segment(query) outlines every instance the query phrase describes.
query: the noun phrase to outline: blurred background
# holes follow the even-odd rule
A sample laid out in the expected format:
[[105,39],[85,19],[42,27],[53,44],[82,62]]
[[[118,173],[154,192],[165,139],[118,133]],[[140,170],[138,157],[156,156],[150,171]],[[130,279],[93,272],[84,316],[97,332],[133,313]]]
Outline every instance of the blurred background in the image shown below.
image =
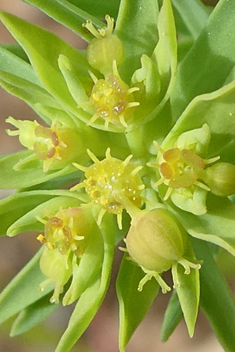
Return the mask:
[[[204,315],[200,311],[194,338],[189,339],[184,322],[180,324],[167,343],[160,343],[160,328],[166,306],[170,296],[160,294],[149,313],[134,335],[126,350],[128,352],[187,352],[223,352],[222,348],[216,340]],[[115,290],[115,277],[122,254],[117,250],[113,276],[108,294],[100,310],[88,329],[72,351],[77,352],[118,352],[118,308]],[[49,318],[49,319],[25,334],[18,337],[8,337],[12,321],[6,323],[0,327],[0,352],[53,352],[57,343],[65,328],[73,307],[60,308]],[[40,245],[34,233],[28,233],[12,238],[1,237],[0,256],[0,292],[7,284],[27,262],[37,250]],[[0,10],[6,11],[39,25],[55,33],[75,47],[84,47],[85,43],[73,33],[47,17],[36,9],[18,0],[0,0]],[[0,155],[14,152],[21,148],[17,138],[9,137],[4,130],[8,127],[4,120],[10,115],[17,119],[33,119],[37,118],[36,114],[23,102],[11,96],[0,88],[0,111],[1,115],[0,124]],[[14,42],[14,40],[4,27],[0,23],[0,43]],[[0,195],[1,199],[11,193],[1,190]],[[208,4],[213,5],[217,2],[210,0]],[[234,286],[233,280],[229,285]]]

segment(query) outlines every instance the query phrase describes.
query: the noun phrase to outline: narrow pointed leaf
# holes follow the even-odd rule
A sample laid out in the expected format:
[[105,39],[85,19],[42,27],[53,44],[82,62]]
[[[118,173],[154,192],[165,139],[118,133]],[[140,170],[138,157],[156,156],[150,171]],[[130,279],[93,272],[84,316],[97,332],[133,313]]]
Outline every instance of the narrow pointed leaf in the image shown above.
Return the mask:
[[[188,331],[190,337],[192,337],[194,333],[195,326],[198,313],[199,303],[200,288],[199,275],[199,269],[191,269],[189,274],[185,274],[184,269],[180,264],[175,267],[173,267],[172,272],[174,284],[175,283],[179,282],[179,287],[176,288],[176,290],[184,316]],[[193,258],[194,256],[193,252],[190,246],[185,254],[186,258]]]
[[121,75],[128,82],[136,69],[140,68],[140,57],[142,54],[151,55],[156,45],[158,38],[157,24],[158,8],[158,3],[154,0],[148,0],[148,2],[144,2],[141,0],[121,0],[120,8],[116,25],[115,32],[124,43],[125,55],[125,60],[120,68]]
[[138,292],[138,285],[140,281],[145,275],[142,269],[138,266],[129,260],[127,260],[127,256],[125,255],[122,261],[116,285],[119,304],[120,327],[119,328],[119,348],[121,352],[125,352],[125,348],[134,332],[143,319],[147,313],[157,295],[159,289],[159,285],[157,284],[156,280],[153,279],[145,284],[142,292]]
[[172,334],[176,328],[183,317],[183,315],[178,296],[176,292],[177,291],[174,291],[168,304],[167,308],[165,312],[161,330],[161,341],[166,342]]
[[194,239],[192,239],[195,254],[197,258],[201,258],[203,262],[202,268],[200,270],[201,292],[200,306],[201,306],[209,321],[219,341],[226,352],[233,352],[235,344],[235,336],[234,332],[235,320],[235,301],[231,291],[228,286],[224,278],[216,265],[207,243]]

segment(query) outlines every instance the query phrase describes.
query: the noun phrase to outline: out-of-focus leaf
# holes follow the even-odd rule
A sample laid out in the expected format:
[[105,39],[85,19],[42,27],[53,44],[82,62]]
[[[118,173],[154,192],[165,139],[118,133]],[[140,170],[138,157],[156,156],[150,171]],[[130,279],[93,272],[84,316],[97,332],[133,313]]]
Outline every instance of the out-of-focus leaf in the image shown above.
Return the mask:
[[56,310],[59,306],[58,304],[52,304],[50,301],[51,293],[49,293],[35,302],[30,305],[21,311],[14,322],[11,331],[10,336],[15,336],[23,333],[27,331],[42,321],[48,316]]
[[0,48],[2,48],[8,51],[14,55],[28,63],[29,63],[29,60],[26,54],[19,44],[13,43],[4,43],[0,45]]
[[55,20],[64,25],[76,33],[83,38],[89,41],[92,37],[91,34],[81,25],[88,19],[92,20],[93,23],[102,28],[103,23],[95,17],[92,16],[88,13],[82,10],[78,7],[73,5],[70,1],[62,0],[55,0],[57,1],[51,0],[44,1],[38,0],[22,0],[25,2],[38,8],[44,12]]
[[52,290],[51,284],[47,286],[44,291],[40,291],[38,288],[39,285],[45,278],[41,271],[39,267],[39,261],[41,254],[40,250],[33,258],[15,277],[2,292],[0,295],[0,323],[2,323],[39,299],[45,295]]
[[89,13],[90,14],[100,18],[104,18],[105,15],[108,14],[116,19],[118,11],[120,2],[120,0],[113,0],[109,1],[99,0],[88,0],[90,1],[84,0],[69,0],[67,1],[73,4],[79,8]]

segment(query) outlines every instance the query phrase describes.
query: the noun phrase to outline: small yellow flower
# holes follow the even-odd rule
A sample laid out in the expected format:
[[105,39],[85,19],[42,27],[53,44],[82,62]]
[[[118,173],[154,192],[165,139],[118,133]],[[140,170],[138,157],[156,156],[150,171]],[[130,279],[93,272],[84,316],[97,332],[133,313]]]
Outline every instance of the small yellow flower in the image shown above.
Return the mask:
[[[77,132],[67,127],[63,126],[55,120],[49,128],[41,125],[35,121],[27,121],[17,120],[10,116],[6,121],[19,129],[14,131],[7,130],[7,133],[11,136],[19,136],[20,143],[30,150],[32,150],[39,159],[42,160],[43,166],[43,171],[46,172],[51,168],[61,168],[68,164],[68,162],[74,159],[80,152],[81,142]],[[15,166],[16,170],[20,165],[16,164]]]
[[38,218],[38,220],[45,224],[45,230],[44,234],[40,234],[37,238],[44,246],[44,250],[40,259],[40,268],[43,274],[49,278],[40,284],[39,288],[42,290],[50,283],[54,283],[55,286],[53,295],[50,300],[53,303],[59,303],[59,295],[63,292],[63,288],[73,273],[73,267],[77,265],[80,257],[82,256],[86,248],[89,238],[89,234],[93,225],[92,218],[86,213],[87,209],[80,207],[74,207],[76,208],[60,209],[55,215],[46,220]]
[[145,186],[144,186],[138,173],[142,168],[142,166],[137,166],[133,163],[130,162],[132,155],[128,156],[124,161],[112,157],[110,153],[109,147],[106,152],[106,158],[101,161],[97,159],[93,153],[88,150],[88,153],[94,163],[90,167],[85,167],[77,164],[73,164],[78,168],[85,172],[85,180],[71,189],[76,190],[84,187],[93,204],[101,205],[102,208],[99,216],[98,223],[100,223],[106,211],[117,215],[119,228],[122,228],[122,212],[125,207],[125,200],[127,199],[136,206],[140,206],[141,202],[141,193]]

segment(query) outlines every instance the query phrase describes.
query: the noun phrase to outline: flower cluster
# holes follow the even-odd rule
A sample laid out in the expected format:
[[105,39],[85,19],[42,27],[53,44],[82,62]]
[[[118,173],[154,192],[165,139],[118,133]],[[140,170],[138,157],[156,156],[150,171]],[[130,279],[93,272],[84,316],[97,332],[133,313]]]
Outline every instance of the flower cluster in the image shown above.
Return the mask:
[[[9,15],[0,15],[22,46],[28,58],[27,62],[18,57],[13,60],[30,72],[27,84],[25,77],[19,76],[17,80],[6,74],[5,85],[10,90],[13,85],[17,94],[28,102],[46,123],[42,124],[36,121],[21,121],[10,117],[5,121],[14,126],[16,130],[6,130],[10,136],[17,136],[26,150],[1,160],[3,169],[9,164],[9,188],[16,188],[20,191],[11,199],[17,209],[15,221],[8,226],[7,234],[12,235],[31,229],[41,232],[37,237],[43,247],[39,262],[40,271],[46,278],[43,282],[38,275],[38,282],[42,297],[53,288],[51,303],[70,304],[79,299],[68,329],[68,337],[77,325],[80,337],[100,305],[108,287],[115,246],[123,240],[125,244],[124,255],[117,282],[121,313],[121,351],[130,337],[127,314],[135,314],[133,304],[125,311],[129,297],[137,294],[144,307],[151,304],[147,297],[154,290],[156,296],[159,286],[164,294],[172,289],[163,279],[164,272],[171,270],[173,278],[173,287],[177,293],[190,336],[193,335],[199,304],[200,271],[204,264],[192,238],[214,243],[235,255],[234,226],[235,212],[232,197],[235,193],[235,160],[233,151],[235,132],[229,97],[235,90],[233,82],[214,92],[202,95],[189,102],[184,112],[179,117],[173,103],[177,92],[177,39],[171,1],[164,0],[160,9],[156,1],[155,14],[148,12],[153,25],[147,32],[153,33],[148,45],[143,43],[148,39],[144,31],[147,21],[136,27],[140,35],[130,41],[127,22],[123,18],[125,11],[121,11],[116,23],[109,15],[105,15],[106,27],[100,22],[94,23],[88,18],[79,31],[90,40],[85,54],[76,50],[52,34]],[[44,39],[37,49],[29,43],[18,29],[31,33],[32,41],[40,36]],[[224,223],[223,209],[227,210],[228,222],[225,229],[220,224]],[[213,105],[220,105],[220,114],[214,114]],[[50,57],[47,53],[49,43],[52,47]],[[62,338],[60,351],[65,351]],[[9,61],[15,53],[8,52]],[[137,325],[143,317],[137,316]],[[13,76],[21,74],[16,69]],[[29,182],[25,187],[26,176]]]

